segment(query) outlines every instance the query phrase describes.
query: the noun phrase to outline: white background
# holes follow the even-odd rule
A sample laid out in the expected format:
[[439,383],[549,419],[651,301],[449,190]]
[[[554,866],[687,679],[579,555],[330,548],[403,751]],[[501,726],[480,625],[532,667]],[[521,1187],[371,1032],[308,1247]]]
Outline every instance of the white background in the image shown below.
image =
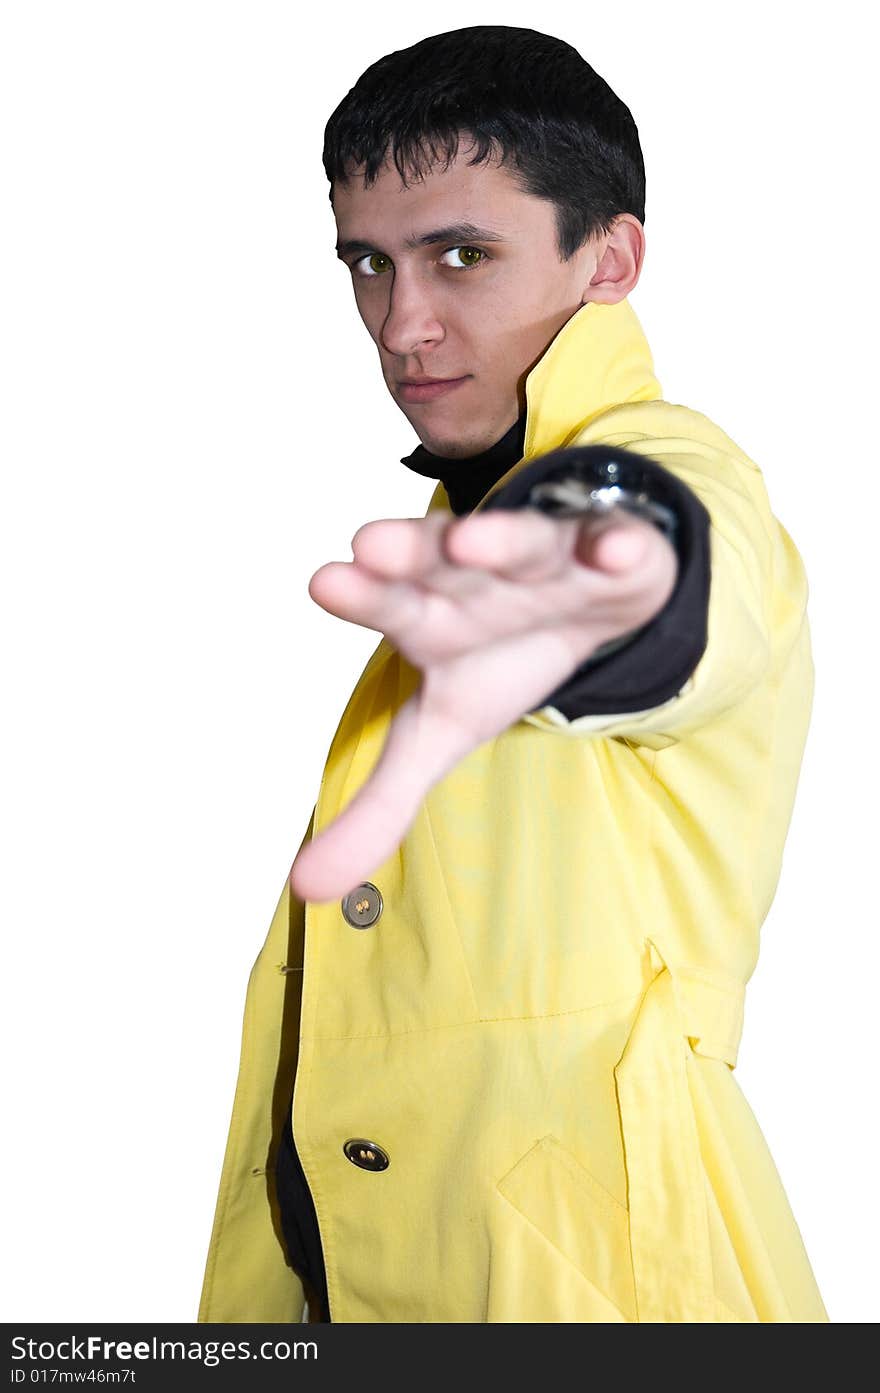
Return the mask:
[[772,1149],[833,1322],[875,1322],[877,1221],[876,578],[877,537],[875,148],[874,63],[863,6],[652,4],[488,4],[462,14],[403,4],[303,8],[290,3],[6,3],[0,35],[2,354],[2,863],[5,1320],[191,1321],[195,1318],[238,1062],[245,984],[309,816],[329,743],[352,685],[379,636],[328,616],[307,597],[308,578],[327,559],[349,559],[352,533],[373,517],[423,514],[434,485],[398,463],[418,441],[387,392],[340,262],[321,158],[324,122],[366,65],[386,52],[464,22],[535,25],[574,44],[634,111],[647,164],[646,265],[631,300],[650,342],[665,397],[707,413],[761,466],[771,499],[807,564],[817,681],[813,720],[779,887],[749,991],[738,1078]]

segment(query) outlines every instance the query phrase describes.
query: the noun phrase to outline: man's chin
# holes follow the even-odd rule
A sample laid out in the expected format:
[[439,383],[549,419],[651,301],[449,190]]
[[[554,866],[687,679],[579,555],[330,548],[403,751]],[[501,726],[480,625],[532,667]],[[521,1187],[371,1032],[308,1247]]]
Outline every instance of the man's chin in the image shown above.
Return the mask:
[[423,448],[432,454],[449,459],[466,458],[480,453],[484,447],[469,444],[461,439],[460,435],[450,433],[447,437],[436,434],[427,435],[423,432],[417,432]]
[[476,447],[470,449],[462,436],[460,425],[453,421],[448,422],[445,429],[440,421],[433,421],[429,424],[424,414],[417,416],[404,411],[407,418],[423,448],[430,453],[450,458],[454,458],[478,452]]

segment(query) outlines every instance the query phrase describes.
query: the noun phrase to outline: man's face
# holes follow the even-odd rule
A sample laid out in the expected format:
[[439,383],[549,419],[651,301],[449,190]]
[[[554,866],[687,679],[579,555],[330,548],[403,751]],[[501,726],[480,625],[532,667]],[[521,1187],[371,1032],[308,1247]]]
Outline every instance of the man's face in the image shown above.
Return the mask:
[[[347,185],[334,184],[333,199],[340,257],[350,269],[358,310],[379,352],[384,382],[427,450],[450,457],[468,457],[489,447],[513,424],[525,406],[524,379],[565,322],[591,297],[590,284],[608,234],[586,243],[567,263],[559,260],[553,203],[520,191],[508,169],[493,162],[467,165],[472,146],[462,146],[448,169],[436,164],[424,178],[404,188],[396,167],[386,161],[375,183],[365,190],[361,170],[355,171]],[[402,384],[409,378],[465,379],[439,395],[420,400]],[[440,231],[442,235],[422,245],[417,241]],[[597,294],[597,300],[623,297]]]

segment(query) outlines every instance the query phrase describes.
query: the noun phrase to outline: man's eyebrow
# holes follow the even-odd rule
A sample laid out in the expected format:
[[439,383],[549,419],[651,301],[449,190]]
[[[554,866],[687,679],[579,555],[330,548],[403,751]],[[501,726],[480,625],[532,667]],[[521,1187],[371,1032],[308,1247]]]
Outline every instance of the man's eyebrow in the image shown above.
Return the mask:
[[[430,231],[415,237],[406,238],[404,244],[406,248],[412,249],[441,242],[448,242],[456,244],[476,241],[501,242],[506,240],[501,234],[490,229],[480,227],[469,222],[458,222]],[[355,252],[359,254],[376,253],[383,254],[380,249],[369,243],[360,239],[349,239],[335,243],[338,258],[342,258]]]

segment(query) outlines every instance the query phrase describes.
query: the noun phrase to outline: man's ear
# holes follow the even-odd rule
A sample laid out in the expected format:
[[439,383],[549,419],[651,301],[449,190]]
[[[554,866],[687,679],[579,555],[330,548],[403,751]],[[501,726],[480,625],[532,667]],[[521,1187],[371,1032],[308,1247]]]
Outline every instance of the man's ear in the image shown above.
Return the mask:
[[604,235],[598,253],[598,259],[590,279],[583,292],[582,303],[592,302],[614,304],[628,296],[639,280],[645,253],[645,239],[643,225],[633,215],[624,213],[618,216],[608,233]]

